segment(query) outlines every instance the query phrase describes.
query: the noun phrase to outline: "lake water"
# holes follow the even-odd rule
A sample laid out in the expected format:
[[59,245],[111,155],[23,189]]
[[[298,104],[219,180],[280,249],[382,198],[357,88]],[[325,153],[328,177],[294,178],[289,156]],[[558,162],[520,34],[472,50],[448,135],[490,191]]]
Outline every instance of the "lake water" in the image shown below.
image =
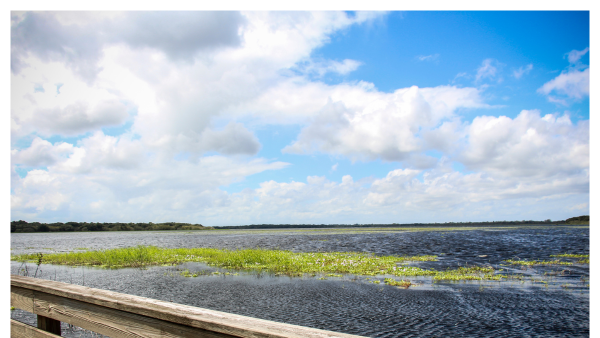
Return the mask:
[[[438,261],[415,263],[419,267],[442,270],[467,265],[490,265],[507,274],[518,274],[525,277],[497,282],[432,282],[431,278],[407,278],[419,285],[407,289],[383,285],[384,276],[370,277],[347,275],[340,277],[286,277],[220,269],[197,263],[188,263],[180,266],[137,269],[106,270],[94,268],[68,267],[42,264],[37,271],[37,277],[141,296],[264,319],[371,337],[474,337],[491,336],[514,337],[589,337],[589,266],[577,264],[566,266],[535,267],[526,269],[502,263],[505,259],[548,260],[550,255],[565,253],[589,254],[589,227],[564,227],[530,226],[532,227],[453,228],[412,231],[393,229],[244,230],[137,232],[106,232],[11,234],[11,254],[64,252],[146,245],[164,247],[205,247],[235,249],[246,248],[284,249],[299,252],[338,251],[368,252],[378,255],[439,255]],[[11,262],[11,273],[33,275],[37,267],[33,264]],[[10,316],[35,326],[35,316],[16,309]],[[182,277],[179,273],[183,269],[208,271],[208,275],[191,278]],[[86,336],[87,332],[64,325],[63,336],[72,337]]]

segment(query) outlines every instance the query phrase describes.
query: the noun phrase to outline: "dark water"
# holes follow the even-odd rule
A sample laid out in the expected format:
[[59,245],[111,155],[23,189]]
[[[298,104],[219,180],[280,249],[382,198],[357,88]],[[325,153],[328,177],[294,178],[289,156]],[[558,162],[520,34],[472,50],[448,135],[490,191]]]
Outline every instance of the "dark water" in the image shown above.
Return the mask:
[[[467,265],[491,265],[505,273],[524,275],[523,279],[512,279],[500,282],[476,282],[432,283],[430,278],[408,278],[421,285],[406,289],[383,285],[383,276],[374,278],[346,275],[340,278],[328,277],[324,280],[313,277],[293,278],[216,269],[199,263],[190,263],[176,267],[156,267],[145,270],[135,269],[108,270],[40,265],[37,277],[93,287],[270,320],[372,337],[589,337],[589,265],[579,265],[522,269],[506,266],[502,261],[509,258],[525,260],[549,259],[549,255],[564,253],[589,254],[589,228],[567,227],[529,227],[531,228],[443,231],[332,231],[221,231],[199,232],[139,232],[48,234],[12,234],[11,253],[72,251],[78,248],[99,249],[139,245],[154,245],[162,247],[275,248],[301,252],[322,251],[358,251],[384,255],[439,255],[439,262],[419,263],[421,267],[441,269]],[[35,325],[35,317],[15,309],[11,317]],[[205,270],[209,275],[186,279],[178,273],[186,268],[192,271]],[[84,331],[65,327],[62,335],[72,337],[86,336]],[[23,273],[21,263],[12,262],[11,273]],[[33,275],[37,266],[29,263],[26,273]]]

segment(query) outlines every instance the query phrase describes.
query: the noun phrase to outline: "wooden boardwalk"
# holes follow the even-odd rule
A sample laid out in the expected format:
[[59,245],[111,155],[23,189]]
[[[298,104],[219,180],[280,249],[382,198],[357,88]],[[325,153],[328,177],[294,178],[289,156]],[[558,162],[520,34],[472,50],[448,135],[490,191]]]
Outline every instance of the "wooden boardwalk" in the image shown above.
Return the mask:
[[58,337],[60,333],[60,322],[64,322],[114,338],[125,337],[201,337],[220,338],[228,337],[281,338],[286,337],[309,338],[349,338],[358,336],[281,323],[157,300],[71,284],[15,275],[11,275],[11,306],[39,315],[37,328],[11,320],[11,337]]

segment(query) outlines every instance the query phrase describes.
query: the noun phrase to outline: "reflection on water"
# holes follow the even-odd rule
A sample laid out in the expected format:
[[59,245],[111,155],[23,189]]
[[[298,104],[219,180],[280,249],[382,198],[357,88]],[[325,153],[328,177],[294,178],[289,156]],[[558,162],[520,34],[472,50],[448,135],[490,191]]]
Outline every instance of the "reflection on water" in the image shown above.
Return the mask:
[[[434,282],[428,277],[407,277],[414,285],[407,289],[384,285],[384,276],[373,277],[346,275],[340,277],[323,275],[296,277],[277,276],[272,274],[218,269],[199,263],[188,263],[177,266],[112,270],[90,268],[41,265],[37,277],[98,288],[282,322],[374,337],[491,336],[521,337],[528,336],[589,336],[589,269],[587,265],[523,268],[506,265],[503,260],[518,258],[522,260],[548,259],[549,255],[563,253],[589,254],[589,228],[541,228],[452,231],[355,231],[348,233],[338,231],[264,231],[142,232],[50,234],[11,234],[11,253],[72,251],[76,249],[100,249],[141,245],[154,245],[162,247],[266,248],[308,252],[317,251],[358,251],[386,255],[439,255],[439,261],[414,264],[424,268],[444,269],[467,265],[490,265],[512,278],[502,281]],[[11,273],[22,273],[25,268],[32,276],[36,265],[11,262]],[[10,316],[35,325],[35,318],[17,309]],[[83,333],[72,328],[65,336],[78,337]],[[186,270],[198,277],[184,277]]]

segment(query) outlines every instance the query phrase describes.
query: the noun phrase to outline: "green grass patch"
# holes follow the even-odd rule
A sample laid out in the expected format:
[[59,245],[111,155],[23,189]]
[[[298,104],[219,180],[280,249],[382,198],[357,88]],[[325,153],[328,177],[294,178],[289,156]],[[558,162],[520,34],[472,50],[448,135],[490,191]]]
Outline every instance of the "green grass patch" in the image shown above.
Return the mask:
[[510,264],[517,265],[529,266],[556,265],[573,265],[573,263],[571,262],[567,262],[559,260],[542,261],[540,260],[526,261],[528,260],[514,260],[510,259],[503,261]]
[[530,266],[542,266],[563,265],[584,264],[589,264],[589,254],[571,254],[563,253],[565,254],[550,255],[550,257],[557,258],[580,258],[576,262],[570,261],[564,261],[559,259],[549,260],[505,260],[504,262],[515,265]]
[[588,258],[589,260],[589,254],[586,255],[582,254],[568,254],[564,253],[566,254],[550,255],[550,257],[554,257],[561,258],[561,257],[568,258]]
[[[231,269],[262,271],[293,276],[300,276],[306,274],[335,274],[335,278],[342,274],[365,275],[369,276],[382,275],[407,276],[431,276],[436,280],[497,280],[503,277],[494,274],[494,268],[473,266],[443,271],[428,270],[400,264],[415,261],[435,261],[437,257],[432,255],[412,256],[376,256],[372,254],[352,252],[298,253],[282,250],[247,249],[241,250],[232,250],[208,248],[160,248],[153,246],[138,246],[134,247],[91,251],[47,254],[43,256],[43,263],[76,266],[93,266],[106,268],[144,267],[153,266],[178,265],[186,262],[201,262],[212,266]],[[37,261],[40,257],[35,254],[12,255],[11,260],[22,261]],[[181,275],[193,277],[194,273],[188,272]]]
[[410,281],[406,280],[407,281],[403,280],[398,281],[390,278],[385,278],[384,282],[389,285],[393,286],[404,287],[402,288],[407,288],[413,285]]
[[192,272],[189,271],[189,269],[186,269],[182,271],[181,270],[179,274],[184,277],[191,277],[206,276],[210,275],[210,272],[203,270]]

